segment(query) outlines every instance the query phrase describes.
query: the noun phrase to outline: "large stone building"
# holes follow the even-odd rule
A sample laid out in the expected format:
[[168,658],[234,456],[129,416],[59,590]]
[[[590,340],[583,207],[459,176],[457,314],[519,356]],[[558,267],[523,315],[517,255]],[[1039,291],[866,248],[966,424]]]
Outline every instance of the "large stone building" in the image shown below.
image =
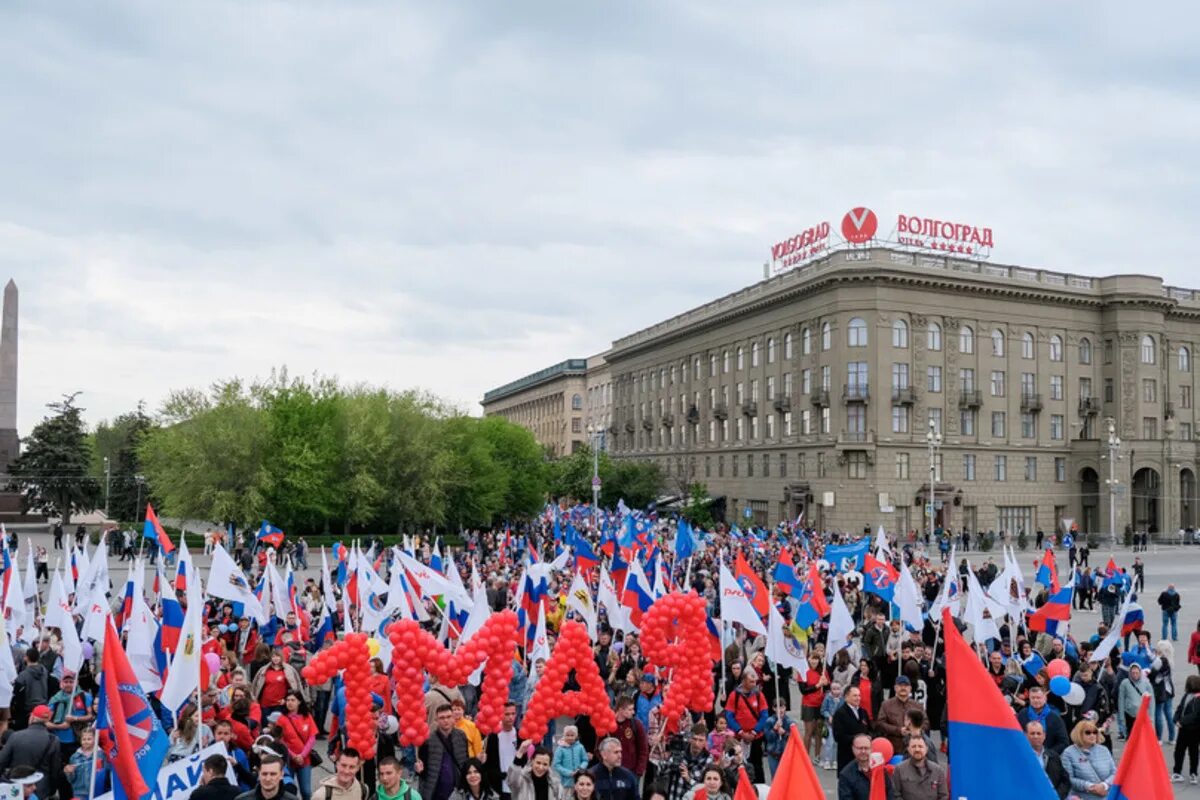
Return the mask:
[[487,392],[483,398],[484,414],[501,416],[529,429],[538,441],[554,456],[570,455],[587,442],[584,399],[587,388],[588,359],[569,359]]
[[[1200,292],[1164,286],[1160,278],[1135,274],[1093,278],[882,247],[844,249],[618,340],[602,356],[604,381],[613,387],[608,449],[617,457],[653,459],[676,481],[699,480],[740,514],[746,509],[762,524],[804,514],[819,527],[853,529],[881,523],[894,530],[926,527],[932,482],[934,523],[977,530],[1051,530],[1071,519],[1084,531],[1109,531],[1110,497],[1115,497],[1116,529],[1169,530],[1195,525],[1197,497],[1193,354],[1200,338]],[[1120,439],[1119,459],[1110,462],[1110,439]]]

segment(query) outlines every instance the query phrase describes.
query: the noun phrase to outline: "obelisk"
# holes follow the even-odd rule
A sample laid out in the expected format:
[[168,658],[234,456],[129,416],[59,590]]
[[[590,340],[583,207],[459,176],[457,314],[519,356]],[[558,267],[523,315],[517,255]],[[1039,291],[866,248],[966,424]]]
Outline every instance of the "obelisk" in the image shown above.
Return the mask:
[[0,473],[7,474],[9,463],[19,455],[19,441],[17,431],[18,342],[18,289],[14,281],[10,279],[4,289],[2,323],[0,327]]

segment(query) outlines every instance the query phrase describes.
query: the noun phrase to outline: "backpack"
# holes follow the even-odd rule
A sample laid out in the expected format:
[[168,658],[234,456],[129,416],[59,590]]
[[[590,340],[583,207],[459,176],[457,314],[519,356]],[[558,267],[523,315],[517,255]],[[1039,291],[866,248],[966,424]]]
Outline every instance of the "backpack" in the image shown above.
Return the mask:
[[1192,695],[1185,702],[1180,718],[1180,723],[1183,728],[1200,728],[1200,695]]

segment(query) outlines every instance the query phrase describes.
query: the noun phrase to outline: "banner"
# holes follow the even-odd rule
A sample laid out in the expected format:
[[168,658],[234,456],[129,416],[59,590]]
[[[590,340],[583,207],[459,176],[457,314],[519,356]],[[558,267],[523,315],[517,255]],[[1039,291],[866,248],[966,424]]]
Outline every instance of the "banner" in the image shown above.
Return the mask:
[[[228,755],[224,743],[219,742],[208,746],[196,754],[165,766],[159,770],[157,788],[152,796],[153,800],[186,800],[200,784],[203,761],[211,755]],[[226,775],[232,785],[237,786],[236,775],[230,765]],[[95,800],[114,800],[112,791],[96,796]]]

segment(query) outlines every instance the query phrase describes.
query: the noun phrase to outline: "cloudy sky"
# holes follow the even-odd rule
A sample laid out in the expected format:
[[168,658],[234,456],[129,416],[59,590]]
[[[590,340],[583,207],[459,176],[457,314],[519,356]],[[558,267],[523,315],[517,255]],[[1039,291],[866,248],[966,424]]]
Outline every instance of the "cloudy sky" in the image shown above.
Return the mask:
[[147,2],[7,3],[0,9],[0,279],[11,275],[21,288],[20,428],[27,433],[50,399],[81,389],[92,422],[229,375],[266,375],[273,366],[435,392],[475,413],[483,391],[557,361],[603,351],[613,339],[757,280],[771,243],[858,204],[875,208],[886,228],[900,211],[989,225],[996,231],[995,260],[1090,274],[1144,270],[1180,285],[1200,286],[1193,241],[1200,190],[1200,13],[1190,4],[1120,4],[567,2]]

